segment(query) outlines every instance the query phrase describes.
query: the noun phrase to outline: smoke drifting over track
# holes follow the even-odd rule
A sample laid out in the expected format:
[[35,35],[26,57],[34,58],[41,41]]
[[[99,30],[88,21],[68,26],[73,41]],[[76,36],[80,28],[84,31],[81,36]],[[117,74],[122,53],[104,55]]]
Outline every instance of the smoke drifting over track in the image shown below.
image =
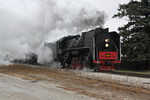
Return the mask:
[[53,59],[51,57],[53,52],[43,46],[45,42],[53,42],[65,35],[72,34],[78,34],[79,32],[93,28],[97,26],[103,27],[104,23],[107,18],[106,14],[102,11],[96,7],[91,6],[89,3],[86,3],[86,0],[81,1],[79,0],[69,1],[71,0],[0,0],[0,64],[4,64],[8,63],[7,61],[17,58],[24,58],[26,53],[27,55],[29,52],[33,52],[37,54],[38,54],[38,62],[48,62]]

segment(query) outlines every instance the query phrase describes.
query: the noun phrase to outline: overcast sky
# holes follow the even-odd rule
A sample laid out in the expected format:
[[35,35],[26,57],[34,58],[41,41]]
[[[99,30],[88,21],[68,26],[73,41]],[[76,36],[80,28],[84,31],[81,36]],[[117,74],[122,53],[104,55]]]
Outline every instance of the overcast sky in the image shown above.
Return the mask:
[[[108,16],[108,17],[104,25],[104,27],[108,27],[110,30],[111,31],[119,31],[117,30],[118,28],[119,27],[125,24],[126,23],[127,23],[126,19],[124,19],[112,18],[112,16],[118,12],[117,10],[119,6],[119,4],[122,4],[127,3],[131,0],[74,0],[76,1],[85,2],[90,5],[94,7],[99,9],[100,11],[104,11]],[[61,0],[62,2],[65,1],[69,1],[67,0]]]
[[18,58],[22,57],[29,52],[34,52],[38,54],[41,59],[45,59],[42,55],[47,55],[48,60],[50,59],[49,57],[51,52],[42,47],[45,41],[53,42],[60,38],[61,37],[70,34],[78,34],[86,30],[92,29],[98,26],[108,28],[110,28],[110,31],[117,31],[117,28],[125,23],[125,20],[115,19],[117,18],[113,19],[111,17],[118,12],[117,9],[119,4],[126,3],[130,1],[128,0],[71,0],[17,0],[0,0],[0,62],[5,59],[9,57],[14,58]]
[[105,23],[104,26],[105,27],[111,28],[110,29],[110,31],[117,31],[117,28],[125,24],[126,23],[127,23],[126,19],[122,19],[114,18],[111,17],[119,11],[117,11],[119,4],[122,4],[127,3],[131,0],[89,0],[87,1],[91,1],[89,2],[95,1],[95,3],[93,3],[93,7],[95,5],[101,10],[105,11],[106,13],[107,15],[108,13],[108,18]]

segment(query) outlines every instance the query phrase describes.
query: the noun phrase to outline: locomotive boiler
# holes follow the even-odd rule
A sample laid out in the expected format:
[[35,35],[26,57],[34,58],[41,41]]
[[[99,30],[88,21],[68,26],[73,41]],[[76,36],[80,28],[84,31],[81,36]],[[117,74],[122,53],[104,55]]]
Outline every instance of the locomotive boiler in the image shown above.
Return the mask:
[[114,64],[120,62],[120,36],[118,33],[114,32],[109,32],[107,27],[106,29],[100,28],[96,28],[96,29],[88,31],[89,32],[84,32],[80,35],[72,35],[63,37],[56,42],[56,57],[57,61],[59,61],[63,67],[68,68],[77,68],[81,69],[85,67],[92,68],[96,71],[107,70],[105,71],[110,71],[115,70]]

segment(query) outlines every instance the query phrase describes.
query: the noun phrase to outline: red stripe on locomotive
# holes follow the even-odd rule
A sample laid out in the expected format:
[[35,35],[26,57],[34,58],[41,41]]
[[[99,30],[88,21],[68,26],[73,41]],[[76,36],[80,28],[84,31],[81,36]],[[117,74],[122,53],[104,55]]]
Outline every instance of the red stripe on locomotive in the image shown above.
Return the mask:
[[117,52],[99,52],[99,56],[98,59],[103,60],[117,60]]

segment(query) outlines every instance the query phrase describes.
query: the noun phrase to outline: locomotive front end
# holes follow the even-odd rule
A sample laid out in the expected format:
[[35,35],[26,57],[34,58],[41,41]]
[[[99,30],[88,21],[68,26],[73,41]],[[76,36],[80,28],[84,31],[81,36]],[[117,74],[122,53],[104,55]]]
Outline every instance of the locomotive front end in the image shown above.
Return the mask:
[[95,36],[95,60],[93,61],[95,64],[95,70],[98,71],[102,70],[109,71],[115,70],[114,63],[120,62],[120,37],[118,33],[114,32],[108,32],[108,29],[104,29],[106,30],[97,30]]

